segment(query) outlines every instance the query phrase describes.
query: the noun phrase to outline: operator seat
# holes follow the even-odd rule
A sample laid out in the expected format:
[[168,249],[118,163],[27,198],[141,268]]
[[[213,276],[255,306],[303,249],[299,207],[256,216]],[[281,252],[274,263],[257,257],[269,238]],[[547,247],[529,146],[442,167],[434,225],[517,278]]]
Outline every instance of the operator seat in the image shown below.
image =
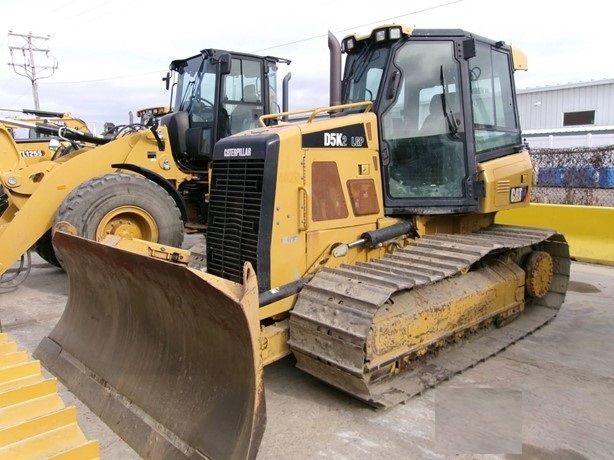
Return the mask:
[[443,134],[447,132],[446,119],[443,109],[442,94],[436,94],[431,99],[429,106],[429,113],[425,119],[420,130],[420,134],[425,136],[432,135]]
[[231,133],[234,134],[258,126],[258,117],[263,114],[262,105],[256,105],[256,103],[262,102],[257,98],[255,85],[251,84],[245,86],[242,100],[232,112],[231,115]]

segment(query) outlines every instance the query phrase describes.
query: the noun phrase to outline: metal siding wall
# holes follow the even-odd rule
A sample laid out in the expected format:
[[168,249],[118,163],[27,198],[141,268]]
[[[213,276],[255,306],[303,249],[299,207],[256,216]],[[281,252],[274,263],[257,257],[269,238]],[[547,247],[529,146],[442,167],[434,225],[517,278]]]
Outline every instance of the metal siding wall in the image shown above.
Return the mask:
[[614,145],[614,133],[596,134],[591,133],[583,134],[577,134],[573,133],[564,135],[526,135],[522,138],[526,140],[531,148],[563,148],[588,147],[594,147],[600,145]]
[[595,126],[601,126],[614,125],[614,83],[607,84],[590,84],[585,86],[581,85],[559,89],[552,87],[542,90],[523,92],[518,94],[519,113],[521,126],[523,130],[562,128],[562,117],[564,112],[595,110]]
[[607,86],[598,86],[594,87],[595,91],[594,96],[597,109],[596,113],[595,124],[600,126],[605,125],[614,125],[614,112],[612,104],[612,100],[614,100],[614,84]]

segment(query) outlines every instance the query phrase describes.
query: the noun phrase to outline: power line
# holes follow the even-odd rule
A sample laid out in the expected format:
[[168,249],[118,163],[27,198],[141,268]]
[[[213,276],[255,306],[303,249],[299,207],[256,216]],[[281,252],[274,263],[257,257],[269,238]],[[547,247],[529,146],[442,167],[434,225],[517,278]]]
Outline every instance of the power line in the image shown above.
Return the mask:
[[[376,24],[380,24],[397,20],[403,17],[418,14],[446,7],[454,4],[463,2],[465,0],[455,0],[420,9],[395,16],[348,28],[335,31],[337,34],[354,30]],[[83,80],[77,81],[69,81],[49,83],[50,84],[74,84],[100,82],[130,78],[140,76],[149,75],[164,71],[165,69],[160,70],[143,72],[136,74],[129,74],[118,76]],[[262,52],[273,49],[280,48],[319,39],[327,35],[317,35],[309,37],[264,48],[252,51],[260,55]],[[96,8],[89,8],[86,12],[91,12]],[[83,14],[84,12],[79,13]]]
[[[422,13],[449,6],[454,4],[463,2],[465,0],[454,0],[449,2],[414,11],[388,18],[370,22],[365,24],[335,31],[334,33],[338,34],[343,32],[347,32],[359,28],[370,26],[376,24],[381,24],[390,21],[398,20],[399,18],[416,14]],[[282,44],[260,49],[253,52],[255,53],[261,53],[268,50],[293,45],[325,37],[328,35],[318,35]]]
[[142,76],[157,74],[159,74],[163,72],[168,69],[160,69],[160,70],[137,73],[126,74],[128,75],[110,77],[90,79],[59,82],[50,82],[45,84],[45,86],[54,85],[76,84],[87,83],[101,82],[106,81],[126,79]]

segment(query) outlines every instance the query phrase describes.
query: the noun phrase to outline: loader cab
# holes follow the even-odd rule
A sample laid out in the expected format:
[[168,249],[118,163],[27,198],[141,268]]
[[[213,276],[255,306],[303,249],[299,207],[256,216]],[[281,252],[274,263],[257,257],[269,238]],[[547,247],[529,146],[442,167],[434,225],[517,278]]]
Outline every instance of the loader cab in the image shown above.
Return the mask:
[[[257,127],[259,115],[279,112],[280,108],[277,99],[277,72],[279,63],[290,64],[289,60],[267,56],[263,57],[249,54],[229,52],[221,50],[205,49],[199,54],[186,59],[171,61],[170,70],[176,74],[176,81],[173,86],[171,105],[172,113],[161,117],[161,123],[168,127],[171,145],[175,159],[186,170],[205,170],[208,166],[215,143],[220,139],[250,128]],[[165,80],[168,88],[172,77],[168,74]]]
[[388,215],[462,213],[479,211],[480,198],[485,194],[478,177],[478,163],[518,152],[523,148],[518,117],[513,76],[514,66],[511,47],[459,30],[420,30],[394,25],[377,29],[367,36],[349,36],[342,43],[342,51],[347,53],[342,86],[343,102],[371,100],[378,116],[383,183],[385,192],[384,205]]

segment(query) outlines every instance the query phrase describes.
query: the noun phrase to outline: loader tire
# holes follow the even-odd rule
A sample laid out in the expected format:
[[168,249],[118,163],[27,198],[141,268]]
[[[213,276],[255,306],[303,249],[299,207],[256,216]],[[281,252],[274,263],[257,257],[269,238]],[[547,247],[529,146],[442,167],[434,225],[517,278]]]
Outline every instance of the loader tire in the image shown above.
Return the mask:
[[58,209],[54,221],[54,225],[60,222],[68,222],[74,226],[79,236],[92,240],[100,241],[110,234],[126,238],[136,238],[181,248],[184,236],[184,226],[180,212],[174,200],[164,189],[148,179],[134,174],[112,173],[92,178],[72,190]]
[[52,233],[51,228],[41,236],[34,246],[34,249],[39,256],[46,262],[56,267],[62,267],[57,257],[53,248],[52,241]]
[[0,215],[8,208],[9,204],[8,199],[8,195],[4,193],[0,190]]

